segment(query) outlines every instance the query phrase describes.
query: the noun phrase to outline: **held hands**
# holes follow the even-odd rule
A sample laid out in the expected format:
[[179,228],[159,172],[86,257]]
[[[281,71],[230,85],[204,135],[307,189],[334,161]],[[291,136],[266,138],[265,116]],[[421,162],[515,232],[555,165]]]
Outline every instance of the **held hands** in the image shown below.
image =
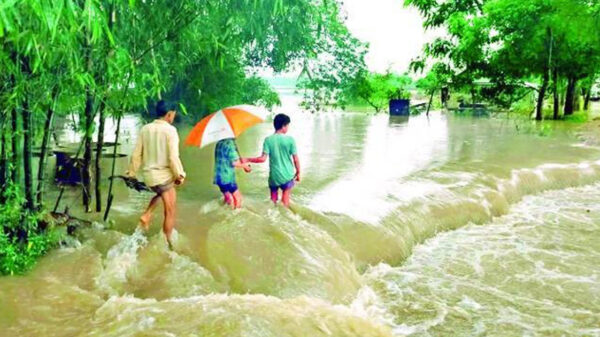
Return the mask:
[[240,158],[241,167],[246,173],[250,173],[252,170],[250,165],[251,161],[249,158]]

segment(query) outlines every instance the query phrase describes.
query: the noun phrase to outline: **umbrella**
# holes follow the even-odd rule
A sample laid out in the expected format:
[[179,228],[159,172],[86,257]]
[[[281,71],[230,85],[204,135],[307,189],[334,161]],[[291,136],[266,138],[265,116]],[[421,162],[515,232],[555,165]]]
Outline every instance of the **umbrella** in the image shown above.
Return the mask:
[[264,121],[266,117],[267,113],[265,109],[256,106],[248,105],[240,105],[222,109],[204,118],[199,122],[195,126],[184,142],[188,145],[202,147],[214,142],[224,139],[236,137],[251,127]]
[[128,188],[133,189],[139,192],[145,191],[152,192],[152,190],[144,183],[139,181],[135,178],[131,177],[127,177],[122,175],[117,175],[109,177],[110,180],[117,178],[119,178],[123,180]]

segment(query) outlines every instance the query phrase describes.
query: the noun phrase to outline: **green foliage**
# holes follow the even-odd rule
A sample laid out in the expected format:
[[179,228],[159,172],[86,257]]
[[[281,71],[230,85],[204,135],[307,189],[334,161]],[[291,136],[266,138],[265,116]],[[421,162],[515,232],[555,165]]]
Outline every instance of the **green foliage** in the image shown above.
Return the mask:
[[281,102],[278,95],[271,87],[267,81],[261,78],[255,77],[250,77],[244,81],[244,86],[242,92],[242,96],[240,101],[245,103],[249,102],[254,104],[261,105],[269,109],[273,108],[275,106],[280,106]]
[[367,51],[367,45],[352,36],[344,24],[344,17],[340,11],[341,1],[337,0],[333,2],[324,1],[321,10],[318,30],[324,32],[318,34],[312,49],[308,51],[307,58],[300,64],[302,71],[298,86],[304,93],[303,107],[313,111],[323,110],[327,107],[334,106],[342,107],[350,103],[355,98],[350,95],[356,82],[361,80],[368,73],[364,59]]
[[445,83],[444,81],[440,80],[439,76],[435,71],[430,71],[426,76],[421,78],[417,80],[416,85],[417,88],[425,93],[429,93],[440,89]]
[[590,116],[587,112],[583,111],[585,112],[576,113],[572,115],[565,116],[563,120],[573,123],[585,123],[589,121],[590,120]]
[[[573,81],[595,78],[600,66],[600,42],[598,12],[599,5],[597,1],[566,0],[534,0],[530,1],[512,0],[451,0],[442,2],[429,0],[408,0],[407,4],[416,7],[425,18],[426,28],[447,27],[448,34],[426,45],[423,56],[413,62],[413,70],[423,70],[427,59],[435,59],[446,70],[452,88],[456,90],[470,90],[477,98],[485,98],[505,108],[532,92],[545,92],[551,72],[557,73],[557,88],[561,87],[560,82],[567,78]],[[482,87],[476,81],[484,79],[490,84]],[[588,89],[593,81],[588,81],[583,84]]]
[[372,107],[378,112],[383,110],[388,106],[390,99],[409,99],[410,95],[408,88],[412,83],[412,79],[406,75],[398,75],[388,72],[384,74],[374,73],[368,73],[360,77],[355,81],[346,95],[349,99],[353,99],[366,103]]
[[512,103],[510,107],[510,111],[520,115],[524,116],[528,119],[531,118],[531,117],[535,110],[535,106],[534,97],[525,97],[513,103]]
[[[388,105],[390,99],[410,99],[410,93],[408,89],[413,85],[412,79],[407,75],[398,75],[391,72],[387,72],[383,74],[370,72],[362,70],[358,74],[345,78],[336,89],[331,88],[331,92],[332,96],[325,100],[329,105],[345,109],[352,107],[368,106],[374,109],[378,113],[385,109]],[[311,107],[307,104],[306,107]]]
[[18,274],[26,271],[36,264],[37,259],[57,244],[59,237],[57,233],[51,229],[44,229],[40,228],[40,214],[23,213],[23,204],[25,200],[20,191],[14,186],[8,186],[4,191],[2,195],[3,201],[0,205],[0,274],[9,275]]

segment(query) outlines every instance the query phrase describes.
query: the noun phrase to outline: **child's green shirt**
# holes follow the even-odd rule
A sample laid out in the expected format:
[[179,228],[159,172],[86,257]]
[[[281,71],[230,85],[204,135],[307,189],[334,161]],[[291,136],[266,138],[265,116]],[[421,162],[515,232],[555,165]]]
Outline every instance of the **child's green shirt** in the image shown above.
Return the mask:
[[291,156],[297,154],[296,144],[294,139],[292,137],[282,134],[276,133],[266,138],[263,147],[263,152],[269,156],[269,165],[270,169],[269,180],[269,186],[274,187],[283,185],[294,179],[295,175],[295,170]]
[[214,183],[219,185],[233,184],[236,182],[235,173],[235,169],[233,165],[235,161],[239,160],[239,156],[234,139],[229,138],[220,141],[216,144],[215,151]]

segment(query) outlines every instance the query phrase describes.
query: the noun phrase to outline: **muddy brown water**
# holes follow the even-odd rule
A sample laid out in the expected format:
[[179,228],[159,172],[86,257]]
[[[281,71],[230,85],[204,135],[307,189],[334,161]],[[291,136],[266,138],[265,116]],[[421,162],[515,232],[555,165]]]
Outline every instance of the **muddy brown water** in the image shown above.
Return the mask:
[[[559,127],[548,137],[517,131],[513,123],[505,120],[457,118],[436,112],[429,116],[412,117],[407,121],[391,121],[388,117],[333,113],[317,115],[293,113],[290,134],[296,138],[303,168],[303,181],[294,190],[292,211],[271,205],[268,200],[267,166],[255,165],[252,174],[238,173],[239,185],[245,197],[245,208],[234,212],[221,205],[218,191],[212,184],[212,146],[204,149],[182,147],[182,158],[189,177],[178,193],[178,220],[174,252],[168,251],[159,230],[162,215],[158,211],[148,235],[135,230],[138,218],[150,195],[128,190],[117,182],[110,223],[80,230],[74,242],[45,256],[27,275],[0,278],[0,336],[8,336],[530,336],[600,335],[600,164],[600,148],[578,139],[576,126]],[[262,139],[273,131],[267,122],[249,131],[238,142],[244,156],[259,155]],[[140,121],[130,116],[125,122],[121,152],[131,152]],[[79,190],[69,190],[63,202],[75,212],[80,208]],[[118,174],[125,170],[127,158],[118,160]],[[190,129],[180,127],[182,139]],[[65,139],[77,140],[75,136],[64,134]]]

